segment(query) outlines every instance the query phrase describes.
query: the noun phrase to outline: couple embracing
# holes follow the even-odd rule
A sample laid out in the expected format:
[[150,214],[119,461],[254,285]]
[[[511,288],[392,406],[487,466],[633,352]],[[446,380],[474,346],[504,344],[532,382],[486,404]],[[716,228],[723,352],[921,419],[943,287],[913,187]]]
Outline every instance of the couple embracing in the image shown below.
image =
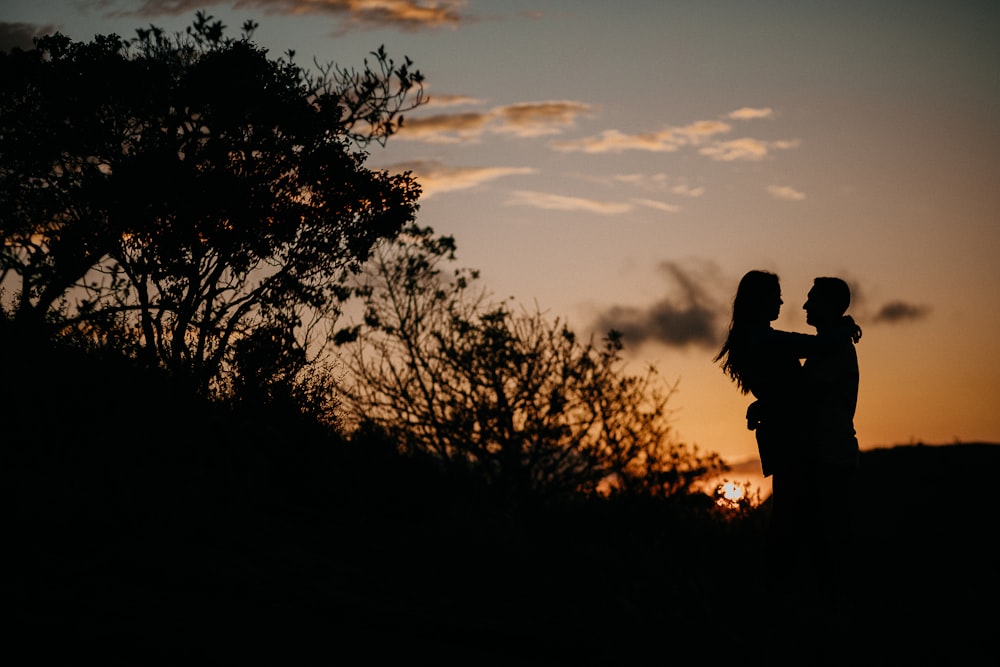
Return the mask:
[[741,392],[756,399],[747,410],[747,427],[755,431],[763,474],[772,477],[772,511],[769,523],[766,567],[771,583],[783,587],[806,584],[805,590],[836,588],[849,565],[846,541],[849,535],[850,488],[860,453],[853,423],[857,401],[859,376],[855,345],[861,337],[861,330],[846,312],[852,296],[846,282],[838,278],[816,278],[803,307],[816,335],[776,330],[770,325],[778,316],[782,302],[778,275],[765,271],[750,271],[741,279],[736,293],[728,337],[716,358]]

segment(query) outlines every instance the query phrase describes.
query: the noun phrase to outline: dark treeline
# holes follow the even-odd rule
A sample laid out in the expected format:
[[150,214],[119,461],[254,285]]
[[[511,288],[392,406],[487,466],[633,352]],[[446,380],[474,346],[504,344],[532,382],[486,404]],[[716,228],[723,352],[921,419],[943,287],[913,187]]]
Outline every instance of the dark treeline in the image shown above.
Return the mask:
[[477,479],[446,473],[430,462],[401,455],[389,442],[352,442],[291,410],[246,411],[193,397],[164,376],[132,368],[127,361],[50,348],[19,355],[4,347],[4,408],[3,486],[8,495],[6,599],[16,614],[15,635],[42,654],[97,656],[113,664],[168,664],[302,656],[317,651],[330,663],[354,654],[429,664],[591,664],[610,661],[629,665],[654,652],[693,656],[735,653],[751,665],[766,662],[767,651],[753,648],[769,632],[791,633],[818,644],[817,655],[856,655],[850,664],[948,664],[985,655],[995,616],[988,605],[1000,590],[991,539],[998,445],[905,446],[863,452],[855,500],[856,586],[831,649],[823,616],[803,610],[793,623],[774,628],[760,574],[767,503],[743,513],[719,514],[707,495],[703,504],[635,495],[538,506],[513,514]]
[[[633,664],[649,654],[670,663],[706,659],[765,661],[768,632],[801,635],[804,649],[837,658],[865,646],[874,664],[974,655],[983,618],[967,611],[996,592],[996,575],[986,565],[984,470],[996,470],[996,447],[923,448],[865,452],[856,504],[858,571],[849,608],[811,610],[775,621],[760,576],[768,502],[723,507],[697,485],[727,468],[722,460],[676,440],[666,405],[674,390],[652,370],[636,376],[625,373],[620,335],[583,341],[559,321],[496,301],[477,288],[475,271],[448,270],[455,242],[415,223],[419,186],[412,177],[367,170],[365,146],[387,140],[422,97],[422,75],[377,49],[360,72],[331,65],[314,74],[253,46],[251,23],[237,39],[200,14],[188,32],[172,37],[152,27],[129,41],[112,36],[78,44],[58,34],[40,39],[33,50],[0,54],[0,288],[0,400],[7,565],[4,592],[16,619],[11,634],[42,663],[100,660],[103,664],[273,663],[404,660],[414,664]],[[934,640],[939,629],[963,643]]]
[[429,459],[401,454],[395,446],[374,436],[347,441],[329,426],[280,407],[248,410],[195,396],[164,372],[136,369],[129,360],[40,345],[31,351],[4,349],[5,382],[1,399],[5,415],[3,482],[11,497],[7,537],[14,559],[8,571],[19,634],[42,647],[74,655],[118,656],[131,664],[197,657],[204,648],[242,656],[260,651],[328,650],[331,658],[358,651],[424,660],[457,659],[467,652],[488,661],[537,660],[542,664],[632,653],[627,636],[643,630],[667,639],[678,627],[709,630],[724,617],[713,606],[731,598],[725,570],[733,564],[733,549],[752,554],[759,532],[752,516],[720,515],[708,495],[669,499],[634,495],[512,508],[480,478],[445,471]]

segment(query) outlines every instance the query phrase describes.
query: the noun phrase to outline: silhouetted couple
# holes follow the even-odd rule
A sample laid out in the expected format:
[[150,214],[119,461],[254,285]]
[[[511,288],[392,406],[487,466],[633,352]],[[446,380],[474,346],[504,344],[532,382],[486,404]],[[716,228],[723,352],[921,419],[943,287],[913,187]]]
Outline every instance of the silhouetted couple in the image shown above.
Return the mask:
[[816,335],[775,330],[771,324],[778,316],[782,302],[778,275],[764,271],[750,271],[741,279],[733,304],[733,314],[728,337],[716,358],[743,394],[750,393],[756,399],[747,410],[747,427],[755,431],[764,476],[772,476],[772,511],[768,528],[766,568],[772,593],[786,601],[791,597],[809,605],[823,605],[841,592],[847,570],[851,481],[860,456],[853,423],[858,393],[859,374],[855,345],[862,333],[852,318],[845,314],[852,298],[847,283],[838,278],[816,278],[804,306],[808,324],[816,328]]

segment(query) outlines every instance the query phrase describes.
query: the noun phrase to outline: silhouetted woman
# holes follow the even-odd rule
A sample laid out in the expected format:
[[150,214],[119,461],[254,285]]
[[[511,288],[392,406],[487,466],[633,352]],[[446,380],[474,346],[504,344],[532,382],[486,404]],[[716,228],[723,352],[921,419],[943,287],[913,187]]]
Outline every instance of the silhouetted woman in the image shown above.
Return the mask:
[[750,405],[747,412],[748,428],[755,430],[763,474],[772,477],[772,510],[768,532],[767,568],[772,578],[783,577],[796,567],[795,559],[800,556],[798,548],[813,522],[809,514],[811,497],[818,490],[808,487],[809,477],[802,472],[815,454],[813,433],[816,427],[800,360],[822,353],[849,338],[857,341],[861,332],[850,317],[844,316],[843,325],[835,327],[830,334],[822,336],[776,330],[770,325],[778,317],[782,303],[779,277],[771,272],[755,270],[744,275],[739,284],[733,304],[732,320],[727,338],[716,359],[743,394],[752,394],[757,400]]

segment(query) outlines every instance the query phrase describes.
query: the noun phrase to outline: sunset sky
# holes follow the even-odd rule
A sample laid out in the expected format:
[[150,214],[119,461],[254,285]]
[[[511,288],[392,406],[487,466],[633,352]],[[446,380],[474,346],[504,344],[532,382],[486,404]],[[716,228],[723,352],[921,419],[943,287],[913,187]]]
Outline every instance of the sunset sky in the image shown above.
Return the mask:
[[801,307],[814,276],[844,277],[855,291],[851,312],[865,330],[859,352],[861,385],[856,425],[862,448],[913,443],[1000,442],[1000,183],[1000,1],[930,1],[557,0],[241,0],[236,3],[186,0],[6,0],[0,10],[0,48],[30,47],[32,35],[59,31],[80,42],[109,32],[129,37],[150,24],[181,31],[201,8],[237,32],[247,18],[261,24],[253,38],[275,57],[293,48],[296,61],[356,66],[381,44],[398,62],[408,55],[425,75],[430,103],[407,116],[407,127],[384,148],[371,147],[370,166],[415,172],[424,189],[418,221],[456,238],[460,266],[480,269],[486,289],[566,320],[580,334],[620,329],[634,364],[651,363],[678,386],[672,401],[678,438],[737,463],[757,456],[752,433],[745,429],[745,398],[712,361],[725,332],[738,279],[749,269],[770,269],[781,276],[785,303],[777,328],[809,332]]

